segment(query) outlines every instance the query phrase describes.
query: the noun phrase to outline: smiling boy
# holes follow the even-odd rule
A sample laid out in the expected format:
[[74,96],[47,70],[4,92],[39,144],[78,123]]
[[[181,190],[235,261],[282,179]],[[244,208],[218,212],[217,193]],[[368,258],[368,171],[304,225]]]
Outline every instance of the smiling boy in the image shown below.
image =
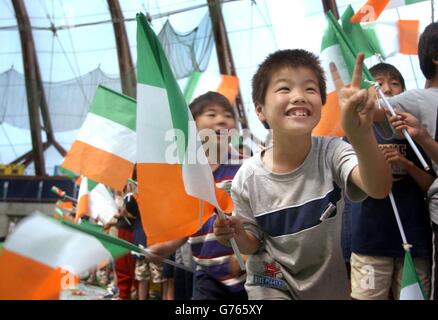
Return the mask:
[[372,119],[375,105],[373,97],[359,87],[362,74],[363,54],[358,57],[351,85],[344,86],[334,65],[331,66],[335,85],[337,89],[341,108],[341,123],[353,147],[338,138],[330,137],[312,137],[312,131],[320,120],[322,107],[326,100],[326,86],[324,73],[316,56],[304,50],[283,50],[271,54],[260,66],[253,79],[253,99],[258,117],[266,127],[272,129],[273,146],[244,163],[233,181],[231,193],[235,206],[232,218],[226,220],[216,219],[214,232],[223,243],[234,237],[242,253],[250,255],[247,262],[247,281],[245,286],[250,299],[348,299],[348,282],[340,248],[341,216],[344,196],[357,201],[365,198],[367,194],[376,198],[385,198],[391,189],[391,178],[389,168],[377,145],[372,129]]

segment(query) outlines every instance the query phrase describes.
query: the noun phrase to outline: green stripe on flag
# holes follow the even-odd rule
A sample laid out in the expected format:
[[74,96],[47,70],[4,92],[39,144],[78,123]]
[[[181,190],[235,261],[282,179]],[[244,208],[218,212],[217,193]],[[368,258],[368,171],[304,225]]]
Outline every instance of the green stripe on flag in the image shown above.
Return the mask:
[[[352,76],[356,59],[358,53],[355,49],[350,40],[341,27],[330,10],[326,15],[327,20],[329,29],[331,29],[335,36],[336,40],[339,45],[341,49],[342,55],[351,76]],[[373,77],[366,66],[364,64],[363,69],[363,76],[361,86],[363,88],[369,88],[370,84],[364,81],[364,79],[371,81],[374,81]],[[327,36],[327,41],[330,40],[331,36]]]
[[185,153],[189,138],[188,125],[189,116],[186,102],[178,84],[174,77],[171,69],[158,38],[152,30],[143,13],[137,14],[137,53],[138,82],[147,85],[159,87],[166,89],[172,120],[173,128],[181,130],[184,135],[184,143],[178,143],[178,153],[180,160],[184,159]]
[[342,28],[345,33],[349,38],[356,52],[363,52],[366,58],[379,54],[382,55],[382,51],[376,36],[374,33],[374,30],[371,29],[367,32],[364,31],[359,23],[355,24],[351,23],[351,19],[354,15],[354,11],[350,4],[341,16]]
[[321,52],[328,48],[339,44],[334,31],[329,25],[325,31],[323,37],[321,45]]
[[59,166],[59,171],[63,174],[69,178],[74,180],[75,179],[80,175],[76,173],[61,166]]
[[139,253],[142,253],[141,249],[133,244],[129,242],[110,235],[106,234],[102,232],[102,227],[97,225],[84,222],[80,224],[76,224],[65,220],[60,221],[66,225],[81,232],[86,233],[94,237],[101,242],[104,247],[109,251],[114,258],[124,255],[132,251]]
[[95,96],[91,105],[90,110],[91,113],[98,115],[115,122],[134,131],[136,130],[136,101],[130,97],[117,92],[101,85],[99,85],[96,91]]
[[99,183],[90,179],[86,178],[87,180],[87,191],[90,192],[96,187]]
[[198,71],[194,71],[190,77],[184,91],[184,96],[187,103],[190,103],[193,97],[193,95],[201,77],[202,73]]
[[408,5],[417,3],[427,1],[425,0],[405,0],[405,5]]

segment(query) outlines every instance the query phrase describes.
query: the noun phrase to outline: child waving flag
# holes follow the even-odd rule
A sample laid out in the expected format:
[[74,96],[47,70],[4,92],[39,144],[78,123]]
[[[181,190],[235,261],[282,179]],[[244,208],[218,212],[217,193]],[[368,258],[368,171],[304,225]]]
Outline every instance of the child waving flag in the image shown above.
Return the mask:
[[148,236],[149,244],[180,238],[194,233],[212,214],[214,207],[230,212],[232,208],[231,200],[225,192],[215,188],[212,172],[197,134],[195,123],[173,74],[157,37],[148,24],[143,14],[137,14],[138,81],[137,96],[137,155],[140,211],[145,232]]

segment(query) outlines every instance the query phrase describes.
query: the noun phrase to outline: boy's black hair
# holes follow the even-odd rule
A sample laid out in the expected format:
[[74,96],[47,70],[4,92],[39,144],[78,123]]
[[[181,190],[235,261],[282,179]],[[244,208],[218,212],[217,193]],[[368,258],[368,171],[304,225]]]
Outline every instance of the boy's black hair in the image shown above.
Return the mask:
[[375,77],[379,75],[387,75],[391,78],[398,80],[400,83],[403,91],[407,90],[406,89],[405,82],[404,78],[398,69],[394,66],[390,64],[386,63],[378,63],[370,68],[369,70],[373,77]]
[[213,104],[219,105],[232,114],[234,119],[236,119],[236,114],[235,116],[234,110],[231,104],[227,98],[221,94],[213,91],[208,92],[199,96],[190,103],[189,108],[195,120],[198,116],[204,112],[205,108]]
[[432,79],[436,75],[437,69],[436,65],[433,63],[433,59],[438,60],[438,21],[430,24],[426,27],[419,40],[418,48],[418,52],[420,67],[426,79]]

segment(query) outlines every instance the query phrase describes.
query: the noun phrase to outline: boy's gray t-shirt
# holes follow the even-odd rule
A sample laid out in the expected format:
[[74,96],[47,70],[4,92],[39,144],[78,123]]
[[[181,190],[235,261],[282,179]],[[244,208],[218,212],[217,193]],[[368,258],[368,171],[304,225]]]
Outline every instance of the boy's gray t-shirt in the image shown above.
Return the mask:
[[265,169],[260,153],[245,162],[233,180],[232,187],[232,196],[235,206],[234,214],[243,220],[245,229],[250,231],[263,243],[258,251],[248,259],[246,289],[251,299],[289,298],[296,299],[349,299],[349,293],[347,273],[341,251],[340,239],[344,191],[352,201],[362,201],[366,196],[360,189],[348,181],[351,171],[358,164],[355,153],[349,144],[336,137],[312,137],[312,147],[303,164],[295,170],[286,174],[275,174]]

